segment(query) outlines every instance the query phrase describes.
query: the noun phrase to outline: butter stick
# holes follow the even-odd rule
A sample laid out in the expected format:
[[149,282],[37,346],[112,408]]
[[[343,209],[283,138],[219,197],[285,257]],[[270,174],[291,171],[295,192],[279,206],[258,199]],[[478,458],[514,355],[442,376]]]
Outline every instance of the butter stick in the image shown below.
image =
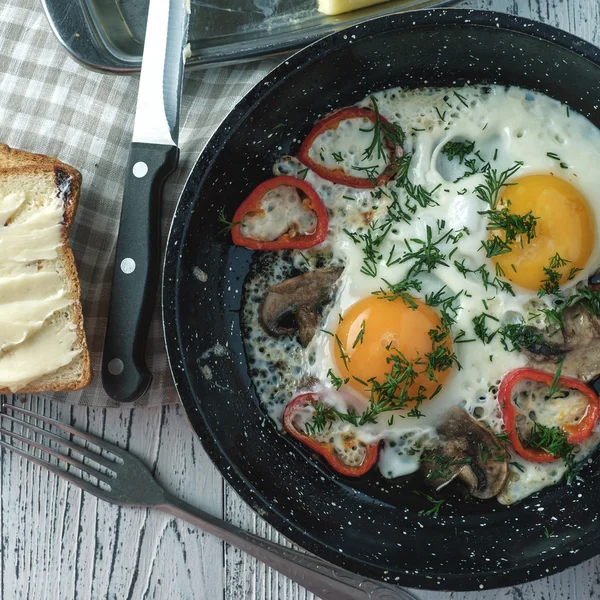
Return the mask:
[[329,15],[335,15],[345,13],[376,4],[381,3],[388,0],[319,0],[318,7],[319,12]]

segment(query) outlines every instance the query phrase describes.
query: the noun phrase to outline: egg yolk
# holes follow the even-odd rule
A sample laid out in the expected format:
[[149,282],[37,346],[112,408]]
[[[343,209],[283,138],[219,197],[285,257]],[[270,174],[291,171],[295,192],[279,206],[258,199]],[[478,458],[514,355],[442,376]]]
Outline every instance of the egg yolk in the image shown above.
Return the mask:
[[[565,283],[573,268],[580,269],[584,268],[592,252],[595,236],[593,221],[589,207],[585,199],[573,185],[557,177],[550,175],[530,175],[516,180],[504,188],[498,202],[499,209],[507,206],[512,214],[524,215],[530,211],[537,218],[534,237],[528,243],[526,238],[522,240],[518,237],[512,246],[511,251],[493,258],[504,273],[504,277],[518,285],[531,290],[539,290],[543,281],[548,278],[543,269],[553,266],[561,273],[560,283]],[[566,263],[560,266],[551,265],[551,260],[557,253]],[[503,237],[502,230],[495,230],[490,233]]]
[[379,383],[386,383],[387,375],[393,372],[394,366],[390,356],[403,356],[417,372],[416,378],[406,388],[407,395],[413,398],[423,394],[429,399],[451,372],[451,363],[439,368],[432,368],[428,355],[445,347],[452,353],[452,344],[448,336],[438,343],[433,341],[429,332],[441,327],[441,320],[436,311],[418,300],[414,300],[416,308],[412,309],[401,298],[391,301],[372,296],[363,299],[352,305],[343,316],[332,343],[332,351],[341,376],[349,379],[348,384],[369,398],[371,385],[368,381],[374,379]]

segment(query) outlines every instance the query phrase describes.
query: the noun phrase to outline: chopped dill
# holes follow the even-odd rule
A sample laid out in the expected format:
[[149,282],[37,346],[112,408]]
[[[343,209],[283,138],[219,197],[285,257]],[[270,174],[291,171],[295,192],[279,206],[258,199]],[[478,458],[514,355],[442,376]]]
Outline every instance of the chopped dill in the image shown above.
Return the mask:
[[333,386],[336,390],[339,390],[344,383],[345,382],[343,378],[339,377],[336,376],[333,372],[331,368],[327,371],[327,375],[331,381],[331,382]]
[[447,142],[442,148],[441,153],[447,156],[448,160],[452,160],[457,157],[459,160],[459,164],[463,164],[465,158],[473,152],[475,147],[475,142],[466,140],[464,141],[459,141],[455,142],[451,141]]
[[494,233],[489,241],[482,241],[482,246],[486,251],[487,258],[506,253],[511,251],[515,242],[519,241],[522,248],[523,246],[523,238],[526,237],[526,242],[530,243],[532,239],[536,236],[536,223],[539,218],[534,216],[530,211],[523,215],[514,214],[510,211],[510,207],[506,206],[499,210],[494,210],[480,211],[479,214],[488,216],[489,221],[486,227],[488,231],[502,230],[503,234],[503,238]]
[[542,343],[544,339],[542,332],[535,328],[521,324],[507,324],[500,327],[497,332],[503,346],[506,351],[515,351],[519,352],[536,344]]
[[335,335],[335,340],[338,347],[338,349],[340,353],[340,357],[343,362],[346,369],[348,369],[348,362],[350,362],[350,357],[345,353],[343,345],[338,335]]
[[558,367],[555,373],[548,391],[547,397],[544,399],[550,400],[563,389],[563,385],[559,383],[561,377],[562,369],[565,358],[563,355],[558,364]]
[[436,113],[437,111],[438,116],[442,122],[445,122],[445,116],[447,111],[443,111],[445,112],[441,113],[438,107],[435,107]]
[[488,313],[482,313],[472,318],[474,330],[475,335],[485,344],[489,344],[497,333],[496,331],[490,332],[486,323],[486,319],[492,320],[499,323],[499,319]]
[[544,267],[543,270],[546,278],[542,280],[540,289],[537,295],[541,297],[547,294],[558,294],[560,291],[560,285],[562,276],[559,269],[567,265],[570,261],[562,258],[558,253],[549,258],[549,267]]
[[468,104],[466,101],[465,97],[458,93],[459,92],[453,91],[454,95],[464,106],[468,108]]
[[362,344],[363,342],[364,335],[365,331],[366,322],[364,319],[361,324],[361,326],[356,338],[351,348],[355,348],[359,343]]
[[523,442],[525,447],[533,448],[542,450],[550,454],[555,458],[562,458],[566,465],[568,472],[567,476],[569,480],[574,473],[575,467],[574,463],[575,451],[575,447],[568,442],[568,434],[563,428],[555,426],[545,426],[537,421],[533,421],[533,426],[528,436]]

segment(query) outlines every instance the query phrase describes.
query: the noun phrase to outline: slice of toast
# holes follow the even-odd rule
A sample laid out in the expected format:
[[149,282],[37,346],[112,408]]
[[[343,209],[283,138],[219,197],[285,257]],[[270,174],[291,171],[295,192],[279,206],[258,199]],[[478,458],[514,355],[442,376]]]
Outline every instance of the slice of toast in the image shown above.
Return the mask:
[[[15,262],[0,251],[0,282],[5,285],[26,270],[28,274],[48,273],[53,275],[52,281],[59,281],[57,292],[61,291],[66,304],[48,316],[39,327],[31,327],[22,342],[4,346],[0,351],[0,376],[2,372],[2,360],[6,365],[21,364],[23,357],[33,357],[42,350],[43,365],[51,367],[53,363],[43,351],[57,347],[61,349],[55,362],[67,362],[29,381],[18,380],[19,374],[12,381],[0,380],[0,393],[40,393],[54,391],[69,391],[83,388],[90,383],[92,375],[91,363],[85,336],[80,298],[80,286],[73,254],[68,243],[68,230],[74,219],[80,193],[81,177],[78,171],[54,158],[12,149],[2,144],[0,148],[0,202],[11,194],[18,194],[20,205],[2,225],[11,225],[28,222],[46,214],[58,214],[56,229],[61,241],[51,257],[47,255],[31,263]],[[36,290],[29,290],[29,294],[35,295]],[[3,232],[0,227],[0,245]],[[61,347],[59,340],[65,341]],[[49,207],[54,207],[53,213]]]

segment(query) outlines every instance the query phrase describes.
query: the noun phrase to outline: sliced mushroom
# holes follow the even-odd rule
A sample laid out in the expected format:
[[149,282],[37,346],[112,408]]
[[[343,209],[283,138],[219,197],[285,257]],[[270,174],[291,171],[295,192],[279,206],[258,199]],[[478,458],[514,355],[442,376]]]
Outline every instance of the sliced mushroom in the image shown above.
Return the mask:
[[265,331],[275,337],[292,336],[297,329],[300,343],[305,347],[309,344],[321,322],[322,316],[320,312],[320,307],[331,298],[333,288],[343,269],[342,267],[315,270],[290,279],[270,287],[262,302],[260,309],[260,322]]
[[563,375],[574,377],[583,381],[588,382],[600,376],[600,320],[589,311],[583,302],[579,302],[565,309],[563,316],[563,324],[562,329],[557,329],[544,335],[543,341],[529,346],[525,351],[536,367],[550,371],[556,371],[556,361],[564,356],[562,371]]
[[439,437],[437,444],[424,455],[421,465],[427,483],[437,489],[455,480],[463,481],[472,496],[479,499],[489,499],[495,497],[504,487],[508,474],[508,455],[501,441],[491,432],[480,424],[462,409],[455,407],[448,412],[445,420],[438,428]]

